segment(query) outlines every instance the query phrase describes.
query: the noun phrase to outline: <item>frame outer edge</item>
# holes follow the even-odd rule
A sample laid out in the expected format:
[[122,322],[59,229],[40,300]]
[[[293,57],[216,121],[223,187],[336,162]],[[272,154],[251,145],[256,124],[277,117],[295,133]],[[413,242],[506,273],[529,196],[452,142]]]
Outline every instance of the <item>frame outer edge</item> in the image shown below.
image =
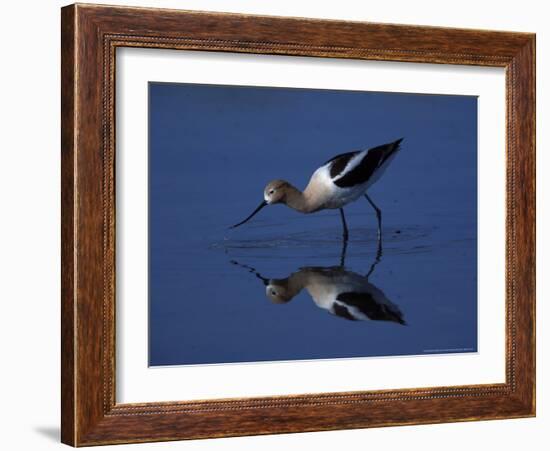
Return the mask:
[[532,227],[533,241],[532,245],[533,253],[532,286],[533,292],[532,318],[533,322],[532,335],[533,342],[532,347],[533,371],[532,378],[532,389],[531,394],[532,398],[531,413],[536,417],[536,254],[537,250],[536,245],[536,145],[536,63],[536,34],[533,34],[531,45],[532,49],[531,56],[532,62],[531,66],[532,74],[532,84],[531,88],[532,98],[532,116],[530,119],[532,126],[532,151],[533,159],[531,172],[533,191],[533,205],[534,217],[532,223]]
[[513,62],[517,79],[517,122],[515,126],[517,130],[517,173],[520,186],[516,199],[518,213],[517,230],[518,245],[515,265],[517,269],[517,302],[523,307],[519,309],[517,321],[519,348],[530,352],[518,352],[517,357],[522,384],[518,393],[527,415],[536,416],[536,238],[536,78],[536,35],[532,33],[528,42],[516,56]]
[[73,446],[77,445],[76,403],[77,387],[75,362],[76,358],[76,276],[75,278],[76,266],[75,252],[76,248],[75,223],[76,137],[76,64],[75,52],[76,48],[76,5],[61,7],[61,150],[61,305],[61,442]]

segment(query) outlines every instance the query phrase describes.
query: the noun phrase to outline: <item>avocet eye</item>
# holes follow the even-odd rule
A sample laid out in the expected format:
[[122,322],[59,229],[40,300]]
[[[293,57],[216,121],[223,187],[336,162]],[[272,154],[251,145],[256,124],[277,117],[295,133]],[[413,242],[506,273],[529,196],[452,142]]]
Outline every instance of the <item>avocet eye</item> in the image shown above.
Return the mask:
[[273,194],[274,192],[273,188],[272,190],[269,191],[269,194]]

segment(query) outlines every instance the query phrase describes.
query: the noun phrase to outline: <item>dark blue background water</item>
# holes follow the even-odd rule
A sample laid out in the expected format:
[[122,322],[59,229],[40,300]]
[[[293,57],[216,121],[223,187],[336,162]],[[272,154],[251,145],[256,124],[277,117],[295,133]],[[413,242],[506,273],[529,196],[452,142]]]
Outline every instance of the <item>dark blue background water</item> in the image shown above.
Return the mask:
[[[318,90],[150,83],[149,216],[150,276],[149,365],[166,365],[417,354],[440,352],[468,352],[477,351],[477,97]],[[265,278],[285,278],[303,266],[338,266],[341,252],[341,224],[337,209],[304,216],[281,205],[267,207],[245,226],[229,231],[226,227],[245,218],[262,200],[264,185],[273,178],[284,178],[303,190],[315,168],[336,154],[389,142],[404,136],[402,150],[380,180],[368,192],[383,212],[384,253],[368,280],[402,310],[407,326],[383,321],[348,321],[317,307],[305,289],[288,304],[278,305],[266,298],[264,283],[243,265],[252,267]],[[376,257],[376,220],[372,209],[363,198],[346,207],[350,237],[345,264],[347,269],[365,275]]]

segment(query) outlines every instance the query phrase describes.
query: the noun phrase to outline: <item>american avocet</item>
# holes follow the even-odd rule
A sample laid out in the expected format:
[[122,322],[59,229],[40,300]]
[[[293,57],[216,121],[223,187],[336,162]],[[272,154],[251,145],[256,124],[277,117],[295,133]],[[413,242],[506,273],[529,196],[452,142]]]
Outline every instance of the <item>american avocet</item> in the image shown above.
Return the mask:
[[290,301],[305,288],[316,305],[334,315],[350,320],[370,320],[395,322],[402,325],[406,324],[403,315],[398,306],[391,302],[382,291],[368,280],[373,267],[366,276],[347,270],[342,266],[326,267],[305,267],[301,268],[284,279],[270,279],[264,277],[251,267],[232,261],[232,263],[245,268],[264,283],[266,297],[276,304],[285,304]]
[[368,188],[379,179],[400,148],[402,138],[393,142],[365,150],[354,151],[338,155],[329,160],[315,171],[303,193],[285,180],[274,180],[268,183],[264,190],[264,199],[258,207],[244,220],[230,227],[235,228],[247,222],[263,208],[268,205],[282,203],[293,209],[303,213],[311,213],[326,209],[339,209],[343,228],[343,237],[345,242],[349,235],[343,207],[363,195],[374,209],[377,215],[379,248],[381,240],[381,211],[367,194]]

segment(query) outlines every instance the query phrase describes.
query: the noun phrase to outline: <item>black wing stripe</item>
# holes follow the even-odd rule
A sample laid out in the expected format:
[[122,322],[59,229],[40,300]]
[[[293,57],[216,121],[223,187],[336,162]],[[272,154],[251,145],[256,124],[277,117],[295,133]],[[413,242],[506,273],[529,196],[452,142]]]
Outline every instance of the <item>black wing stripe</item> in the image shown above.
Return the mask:
[[336,303],[334,304],[333,305],[333,313],[337,316],[350,320],[354,321],[358,319],[352,316],[347,308],[343,306]]
[[402,314],[399,310],[389,308],[389,306],[376,302],[372,296],[368,293],[345,292],[338,295],[336,299],[341,302],[350,306],[355,307],[369,318],[369,319],[374,320],[393,321],[401,324],[405,323],[403,319]]
[[[368,152],[362,160],[353,169],[343,176],[333,181],[337,186],[342,188],[355,186],[366,182],[373,174],[392,154],[398,150],[402,139],[397,140],[397,141],[372,148]],[[335,175],[333,175],[333,168],[336,164],[340,165],[340,160],[334,160],[330,170],[331,177],[334,177],[342,172],[350,158],[348,158],[345,163],[343,168],[338,171],[334,171]]]
[[359,153],[359,151],[353,151],[338,155],[327,161],[325,165],[331,162],[330,169],[330,174],[331,178],[337,177],[340,173],[344,171],[345,168],[349,162],[353,157]]

